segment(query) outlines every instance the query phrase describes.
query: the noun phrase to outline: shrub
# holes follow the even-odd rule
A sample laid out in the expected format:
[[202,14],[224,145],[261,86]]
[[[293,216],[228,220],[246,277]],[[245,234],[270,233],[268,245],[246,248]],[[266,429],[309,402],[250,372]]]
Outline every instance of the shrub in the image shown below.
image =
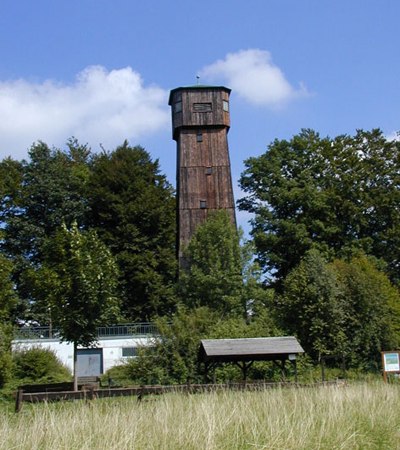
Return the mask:
[[39,347],[35,347],[30,349],[25,349],[15,352],[13,356],[14,366],[14,377],[26,383],[47,383],[67,381],[71,379],[71,375],[67,367],[64,366],[52,350]]
[[6,383],[10,380],[12,371],[12,359],[10,354],[6,352],[0,352],[0,388],[3,388]]
[[8,382],[11,377],[12,368],[11,347],[11,341],[12,331],[11,327],[0,323],[0,388],[3,388],[4,384]]

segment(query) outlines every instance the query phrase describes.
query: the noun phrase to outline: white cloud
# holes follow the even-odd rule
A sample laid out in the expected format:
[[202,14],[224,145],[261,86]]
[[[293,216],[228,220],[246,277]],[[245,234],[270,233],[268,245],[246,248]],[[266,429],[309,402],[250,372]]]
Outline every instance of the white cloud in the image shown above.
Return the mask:
[[225,58],[203,68],[199,75],[210,81],[222,80],[238,94],[252,104],[269,106],[270,107],[279,107],[296,97],[307,95],[307,90],[301,85],[299,89],[295,89],[286,79],[280,68],[273,64],[271,54],[267,51],[256,49],[250,49],[227,54]]
[[0,82],[0,158],[9,155],[18,158],[24,155],[34,141],[41,140],[51,145],[62,146],[70,136],[75,136],[83,143],[87,142],[97,149],[100,143],[111,149],[128,138],[135,145],[138,138],[157,131],[169,124],[169,113],[167,103],[168,92],[156,86],[145,87],[140,75],[129,67],[117,70],[107,71],[103,66],[90,66],[78,74],[73,84],[65,84],[50,80],[40,83],[32,83],[24,80],[6,81]]
[[400,141],[400,131],[395,132],[395,131],[386,136],[386,139],[389,141]]

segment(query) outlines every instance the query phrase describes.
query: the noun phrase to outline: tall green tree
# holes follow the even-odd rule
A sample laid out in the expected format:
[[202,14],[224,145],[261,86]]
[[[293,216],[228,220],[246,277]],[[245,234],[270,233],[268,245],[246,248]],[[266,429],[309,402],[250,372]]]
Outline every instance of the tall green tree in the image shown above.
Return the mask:
[[11,261],[4,256],[5,255],[0,254],[0,323],[5,321],[9,321],[17,302],[17,297],[12,280],[12,272],[13,266]]
[[109,250],[99,239],[94,231],[83,232],[79,230],[78,225],[74,222],[69,230],[64,224],[54,237],[48,241],[45,250],[47,254],[46,261],[37,272],[36,283],[36,296],[41,299],[49,307],[53,325],[59,330],[62,340],[73,343],[74,349],[74,386],[77,391],[76,352],[78,345],[86,347],[90,346],[97,341],[97,327],[116,322],[119,315],[119,299],[117,295],[117,282],[118,274],[116,264]]
[[206,306],[226,316],[231,314],[244,316],[246,312],[246,306],[244,296],[243,264],[238,232],[225,211],[218,211],[211,215],[196,231],[184,252],[185,258],[188,262],[187,267],[181,270],[179,284],[182,300],[188,305],[192,307]]
[[0,389],[8,381],[11,376],[12,359],[11,358],[11,350],[12,328],[11,324],[14,318],[15,309],[17,302],[17,298],[11,278],[12,270],[12,263],[0,253]]
[[3,223],[2,239],[0,239],[1,251],[13,260],[13,279],[20,301],[19,314],[31,319],[35,314],[31,307],[35,305],[28,271],[40,267],[44,260],[43,247],[46,240],[53,236],[62,223],[70,224],[75,221],[84,226],[87,211],[86,186],[89,170],[90,153],[86,146],[82,146],[75,139],[68,140],[66,151],[51,149],[42,142],[33,145],[29,152],[29,158],[20,162],[7,158],[0,163],[0,172],[5,175],[0,184],[1,219]]
[[306,352],[317,361],[324,355],[340,353],[342,345],[345,340],[343,325],[345,315],[344,306],[341,302],[342,298],[341,291],[336,272],[316,250],[310,250],[305,255],[298,266],[291,271],[284,280],[282,295],[278,297],[277,310],[283,326],[289,333],[297,336]]
[[380,351],[397,348],[400,344],[400,297],[398,289],[392,285],[386,274],[382,271],[373,259],[361,254],[353,257],[349,261],[335,260],[330,266],[336,271],[338,280],[341,286],[342,306],[345,312],[342,328],[346,338],[344,351],[353,366],[362,366],[367,369],[376,369],[380,364]]
[[385,260],[392,280],[400,280],[400,142],[388,141],[380,130],[365,131],[360,130],[353,136],[342,135],[332,139],[328,137],[322,138],[313,130],[304,130],[290,140],[275,140],[261,156],[247,159],[240,183],[247,195],[239,202],[241,209],[254,213],[251,233],[255,243],[258,259],[265,272],[273,275],[275,284],[279,287],[289,271],[298,265],[303,255],[311,248],[316,248],[328,257],[348,255],[358,249]]
[[[13,199],[4,215],[5,227],[5,241],[4,248],[10,255],[23,258],[33,263],[40,262],[43,242],[50,236],[64,223],[71,225],[74,220],[81,225],[85,223],[85,216],[87,212],[86,185],[89,173],[89,159],[90,151],[72,138],[67,144],[68,150],[64,152],[56,149],[50,149],[44,142],[39,142],[31,147],[28,160],[23,160],[20,164],[14,163],[14,171],[19,171],[18,186],[12,186]],[[1,163],[11,166],[11,161],[6,160]],[[6,194],[2,201],[9,199]]]
[[[4,159],[0,163],[0,223],[4,223],[9,217],[11,209],[19,206],[21,185],[22,183],[22,178],[23,174],[22,163],[14,160],[9,157]],[[2,243],[5,235],[1,232],[0,237],[0,242]]]
[[329,264],[316,249],[307,252],[297,267],[291,270],[283,284],[283,293],[278,296],[276,307],[283,327],[287,332],[295,334],[308,354],[317,362],[324,355],[345,356],[348,365],[370,369],[376,369],[380,361],[380,351],[395,348],[399,345],[400,297],[398,289],[392,285],[388,277],[376,264],[376,260],[361,254],[348,260],[338,259]]
[[176,275],[175,236],[175,199],[173,190],[164,175],[160,173],[158,160],[153,161],[148,153],[142,147],[130,147],[126,142],[113,152],[100,154],[94,160],[89,185],[90,189],[89,202],[90,212],[89,225],[97,230],[99,236],[108,246],[116,259],[120,272],[120,289],[123,300],[122,311],[127,320],[149,320],[155,315],[165,314],[173,309],[175,302],[173,289]]

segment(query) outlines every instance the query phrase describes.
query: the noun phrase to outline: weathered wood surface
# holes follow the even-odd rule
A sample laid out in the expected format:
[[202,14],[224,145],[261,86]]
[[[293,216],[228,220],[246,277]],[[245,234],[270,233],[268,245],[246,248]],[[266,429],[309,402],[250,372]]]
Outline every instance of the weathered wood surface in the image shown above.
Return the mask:
[[200,201],[207,201],[206,209],[224,209],[233,208],[233,193],[230,172],[230,167],[211,167],[212,173],[207,175],[206,167],[199,167],[181,168],[179,178],[180,176],[179,184],[180,188],[179,203],[179,209],[201,209]]
[[[175,140],[178,138],[177,133],[179,128],[183,127],[212,126],[222,126],[230,128],[230,118],[229,111],[225,111],[223,107],[223,101],[229,102],[230,89],[222,86],[193,86],[191,87],[177,88],[171,91],[169,102],[172,112],[173,136]],[[211,111],[199,112],[198,108],[193,105],[204,104],[211,104]],[[180,112],[176,112],[174,106],[177,102],[181,102]]]
[[73,391],[73,382],[63,382],[59,383],[36,384],[32,384],[22,385],[17,388],[23,391],[25,393],[48,392]]
[[178,88],[171,91],[169,103],[172,108],[173,136],[177,143],[177,164],[178,254],[182,260],[182,250],[188,243],[199,224],[203,223],[211,211],[220,210],[228,210],[233,224],[236,224],[234,197],[233,193],[227,135],[230,126],[229,109],[229,101],[230,89],[220,86],[195,86],[184,88]]
[[330,386],[334,385],[343,386],[347,384],[342,380],[329,381],[313,383],[271,382],[260,381],[228,383],[222,384],[191,384],[162,386],[162,385],[137,386],[129,388],[95,389],[76,391],[54,392],[30,393],[25,393],[21,390],[17,391],[16,396],[16,413],[21,410],[23,402],[34,403],[69,400],[93,400],[97,398],[102,398],[130,396],[137,396],[139,400],[146,395],[159,395],[173,392],[190,394],[222,391],[226,390],[241,391],[258,391],[267,389],[282,388],[313,388],[323,386]]
[[[180,138],[178,152],[179,162],[179,167],[220,166],[225,166],[230,167],[230,162],[227,138],[227,128],[202,128],[198,129],[192,128],[190,129],[183,129],[180,133]],[[202,133],[202,141],[198,143],[198,134],[200,130]]]
[[205,361],[234,361],[257,360],[272,360],[276,359],[287,358],[289,354],[295,354],[304,353],[303,349],[295,337],[291,336],[285,336],[283,337],[247,338],[235,339],[210,339],[202,340],[200,346],[200,357]]

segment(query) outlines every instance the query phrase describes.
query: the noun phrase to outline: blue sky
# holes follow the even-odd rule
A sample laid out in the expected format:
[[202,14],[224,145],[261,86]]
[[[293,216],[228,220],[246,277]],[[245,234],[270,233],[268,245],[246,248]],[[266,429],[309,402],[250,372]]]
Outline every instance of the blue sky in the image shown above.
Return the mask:
[[[222,84],[231,88],[231,127],[229,139],[233,178],[235,187],[246,158],[262,154],[273,139],[289,139],[303,128],[312,128],[324,135],[352,134],[358,129],[381,128],[390,139],[400,128],[400,75],[398,22],[400,15],[400,2],[396,0],[197,0],[0,0],[0,158],[10,155],[17,159],[24,158],[33,141],[42,140],[50,145],[63,148],[67,139],[74,136],[97,152],[101,146],[111,150],[126,139],[133,145],[140,144],[155,158],[159,158],[162,170],[174,185],[175,179],[175,144],[171,137],[170,111],[167,102],[170,89],[196,83],[196,75],[200,75],[202,84]],[[239,223],[245,226],[246,216],[239,213]],[[236,186],[236,198],[241,194]]]

